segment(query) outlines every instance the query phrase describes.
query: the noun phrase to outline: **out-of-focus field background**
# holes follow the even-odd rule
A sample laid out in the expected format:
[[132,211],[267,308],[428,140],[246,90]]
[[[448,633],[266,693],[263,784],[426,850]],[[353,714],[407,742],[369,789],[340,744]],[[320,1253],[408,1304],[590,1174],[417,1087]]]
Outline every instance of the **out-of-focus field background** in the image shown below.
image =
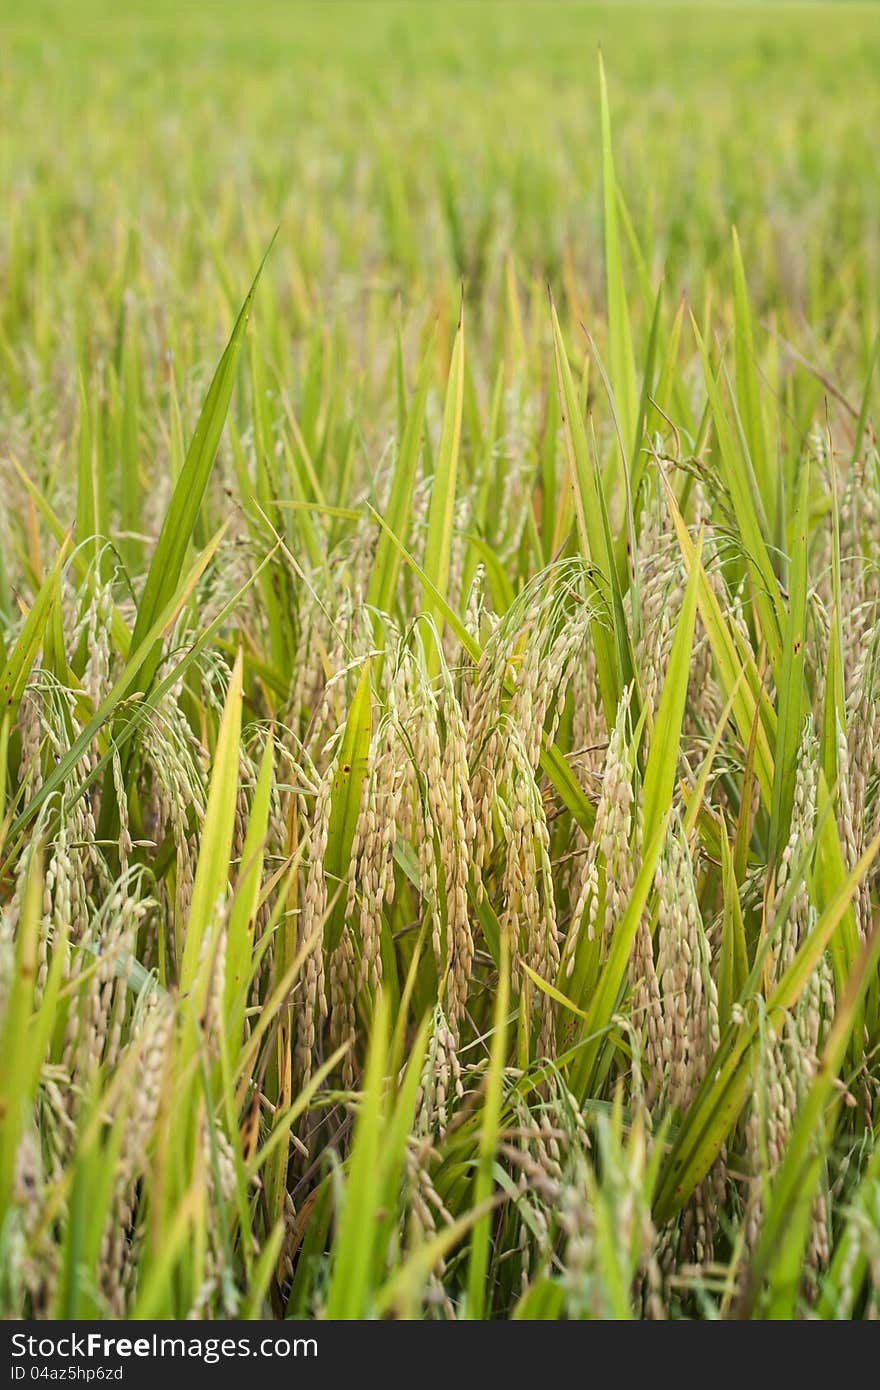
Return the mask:
[[222,302],[218,280],[237,294],[277,223],[283,238],[268,272],[279,292],[290,352],[313,326],[343,323],[367,364],[365,334],[400,296],[407,321],[465,286],[476,313],[497,303],[509,252],[523,275],[545,277],[559,290],[567,272],[578,295],[602,304],[601,167],[594,59],[600,42],[613,80],[615,162],[651,273],[665,272],[671,302],[683,290],[696,306],[729,266],[730,226],[738,226],[758,311],[797,314],[827,341],[847,306],[869,338],[878,272],[878,87],[874,78],[880,22],[872,5],[721,5],[433,4],[202,4],[119,7],[83,0],[58,6],[36,2],[6,16],[2,102],[4,333],[10,345],[49,347],[60,335],[88,327],[98,349],[112,330],[113,289],[122,277],[144,315],[202,341],[216,326],[205,310]]
[[[878,1108],[876,607],[880,500],[874,430],[880,309],[880,11],[870,4],[206,3],[27,2],[6,7],[0,45],[0,1039],[0,1292],[5,1313],[62,1316],[860,1316],[877,1312]],[[236,315],[274,234],[248,325]]]

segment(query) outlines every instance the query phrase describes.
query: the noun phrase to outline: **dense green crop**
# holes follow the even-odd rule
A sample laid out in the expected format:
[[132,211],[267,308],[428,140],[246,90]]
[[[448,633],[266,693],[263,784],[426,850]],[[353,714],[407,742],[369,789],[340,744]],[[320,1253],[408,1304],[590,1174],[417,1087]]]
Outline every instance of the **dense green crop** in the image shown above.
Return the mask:
[[13,1317],[859,1317],[877,1315],[880,1086],[880,640],[878,636],[880,305],[878,14],[868,5],[289,4],[33,2],[5,20],[0,99],[0,1081],[0,1307]]

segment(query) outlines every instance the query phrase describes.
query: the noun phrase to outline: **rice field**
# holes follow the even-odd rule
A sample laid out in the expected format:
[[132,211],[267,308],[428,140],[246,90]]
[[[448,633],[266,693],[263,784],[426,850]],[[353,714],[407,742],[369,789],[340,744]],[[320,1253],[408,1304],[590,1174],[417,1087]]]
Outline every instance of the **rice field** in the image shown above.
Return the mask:
[[0,87],[0,1310],[11,1319],[868,1319],[880,1314],[880,464],[875,427],[880,396],[880,13],[868,4],[332,3],[31,0],[4,16]]

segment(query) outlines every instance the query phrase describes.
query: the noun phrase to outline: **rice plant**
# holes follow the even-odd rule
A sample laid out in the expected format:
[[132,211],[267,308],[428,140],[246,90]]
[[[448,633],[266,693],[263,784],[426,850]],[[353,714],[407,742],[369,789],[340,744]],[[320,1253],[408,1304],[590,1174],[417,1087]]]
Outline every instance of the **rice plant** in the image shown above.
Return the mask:
[[0,1305],[5,1316],[47,1318],[861,1318],[880,1313],[880,728],[877,175],[878,90],[868,57],[880,23],[869,6],[329,6],[132,6],[44,0],[11,18],[0,111],[0,178],[9,212],[0,229]]

